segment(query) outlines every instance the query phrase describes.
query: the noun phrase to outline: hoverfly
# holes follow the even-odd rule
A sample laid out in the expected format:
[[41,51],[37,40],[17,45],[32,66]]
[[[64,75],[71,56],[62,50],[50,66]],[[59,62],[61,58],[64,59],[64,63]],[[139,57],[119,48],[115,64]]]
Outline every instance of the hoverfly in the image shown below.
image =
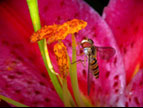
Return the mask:
[[80,44],[81,44],[82,48],[83,48],[83,52],[86,56],[88,59],[88,73],[87,82],[88,96],[90,92],[91,78],[92,80],[91,75],[92,73],[93,77],[94,75],[96,79],[99,78],[99,69],[97,61],[97,53],[99,53],[99,55],[102,59],[106,59],[107,60],[111,58],[115,53],[115,49],[111,47],[99,47],[95,46],[93,41],[92,40],[87,38],[88,39],[83,39]]

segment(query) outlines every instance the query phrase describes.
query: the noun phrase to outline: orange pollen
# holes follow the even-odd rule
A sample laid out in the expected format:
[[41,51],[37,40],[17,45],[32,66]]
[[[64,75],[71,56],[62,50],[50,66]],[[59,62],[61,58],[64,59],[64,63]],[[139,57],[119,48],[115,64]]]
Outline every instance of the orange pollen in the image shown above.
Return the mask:
[[82,20],[74,19],[72,20],[67,22],[68,26],[69,24],[70,29],[69,33],[72,34],[76,33],[83,29],[87,26],[87,22],[86,22]]
[[36,42],[45,38],[50,38],[48,37],[54,36],[55,32],[56,32],[59,25],[53,24],[55,25],[51,25],[47,26],[46,25],[36,32],[32,34],[34,35],[31,36],[31,42]]
[[87,26],[87,22],[86,22],[82,20],[77,19],[73,19],[73,20],[65,22],[64,24],[60,25],[55,24],[53,25],[46,26],[46,25],[36,32],[32,34],[34,35],[31,36],[31,42],[36,42],[43,39],[47,39],[47,40],[49,44],[56,41],[60,40],[64,40],[65,39],[67,35],[76,33],[83,29]]
[[57,61],[60,73],[60,75],[62,78],[66,78],[68,74],[69,70],[69,65],[68,60],[67,56],[68,58],[67,53],[67,49],[65,45],[61,42],[59,42],[55,44],[54,47],[54,52],[56,56]]

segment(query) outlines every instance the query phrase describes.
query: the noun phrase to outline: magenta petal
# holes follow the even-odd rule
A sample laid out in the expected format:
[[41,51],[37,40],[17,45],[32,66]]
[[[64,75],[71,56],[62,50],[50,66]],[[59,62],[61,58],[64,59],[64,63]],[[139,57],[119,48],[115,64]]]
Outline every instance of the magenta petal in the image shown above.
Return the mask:
[[142,55],[143,57],[143,49],[142,51],[143,43],[143,29],[142,31],[143,25],[143,10],[142,5],[143,7],[143,1],[141,0],[112,0],[108,3],[110,4],[105,8],[103,16],[107,23],[108,23],[112,30],[118,45],[123,56],[125,66],[127,83],[131,80],[132,76],[137,64],[140,64],[141,66],[141,61],[143,60]]
[[127,87],[125,92],[126,100],[125,105],[129,107],[143,107],[143,70],[140,70],[133,79]]

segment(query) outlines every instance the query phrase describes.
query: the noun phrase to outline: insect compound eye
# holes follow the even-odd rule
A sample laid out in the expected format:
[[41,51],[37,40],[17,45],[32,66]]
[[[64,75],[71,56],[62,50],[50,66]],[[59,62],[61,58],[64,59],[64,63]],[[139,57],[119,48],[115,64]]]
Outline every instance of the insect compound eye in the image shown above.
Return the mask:
[[84,48],[89,48],[93,45],[91,43],[87,42],[83,43],[80,45]]
[[90,44],[93,44],[94,43],[93,40],[89,39],[88,40]]
[[89,42],[87,41],[89,40],[84,39],[81,41],[81,45],[84,49],[85,45],[85,43]]

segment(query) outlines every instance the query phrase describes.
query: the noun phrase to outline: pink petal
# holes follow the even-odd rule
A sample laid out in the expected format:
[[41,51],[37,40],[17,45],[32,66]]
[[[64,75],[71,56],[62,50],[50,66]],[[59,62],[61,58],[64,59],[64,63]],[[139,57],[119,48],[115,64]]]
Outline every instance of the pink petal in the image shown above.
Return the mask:
[[142,101],[143,97],[143,70],[140,70],[133,79],[130,83],[126,89],[125,93],[126,99],[125,105],[129,107],[143,107],[143,99]]
[[108,23],[112,30],[118,45],[122,54],[124,58],[123,58],[125,66],[126,74],[126,81],[128,84],[131,79],[135,69],[137,65],[138,64],[142,65],[141,61],[143,60],[143,49],[142,51],[143,43],[143,29],[142,31],[143,25],[143,10],[142,5],[143,7],[143,1],[141,0],[112,0],[108,3],[110,4],[105,8],[103,16],[107,23]]

